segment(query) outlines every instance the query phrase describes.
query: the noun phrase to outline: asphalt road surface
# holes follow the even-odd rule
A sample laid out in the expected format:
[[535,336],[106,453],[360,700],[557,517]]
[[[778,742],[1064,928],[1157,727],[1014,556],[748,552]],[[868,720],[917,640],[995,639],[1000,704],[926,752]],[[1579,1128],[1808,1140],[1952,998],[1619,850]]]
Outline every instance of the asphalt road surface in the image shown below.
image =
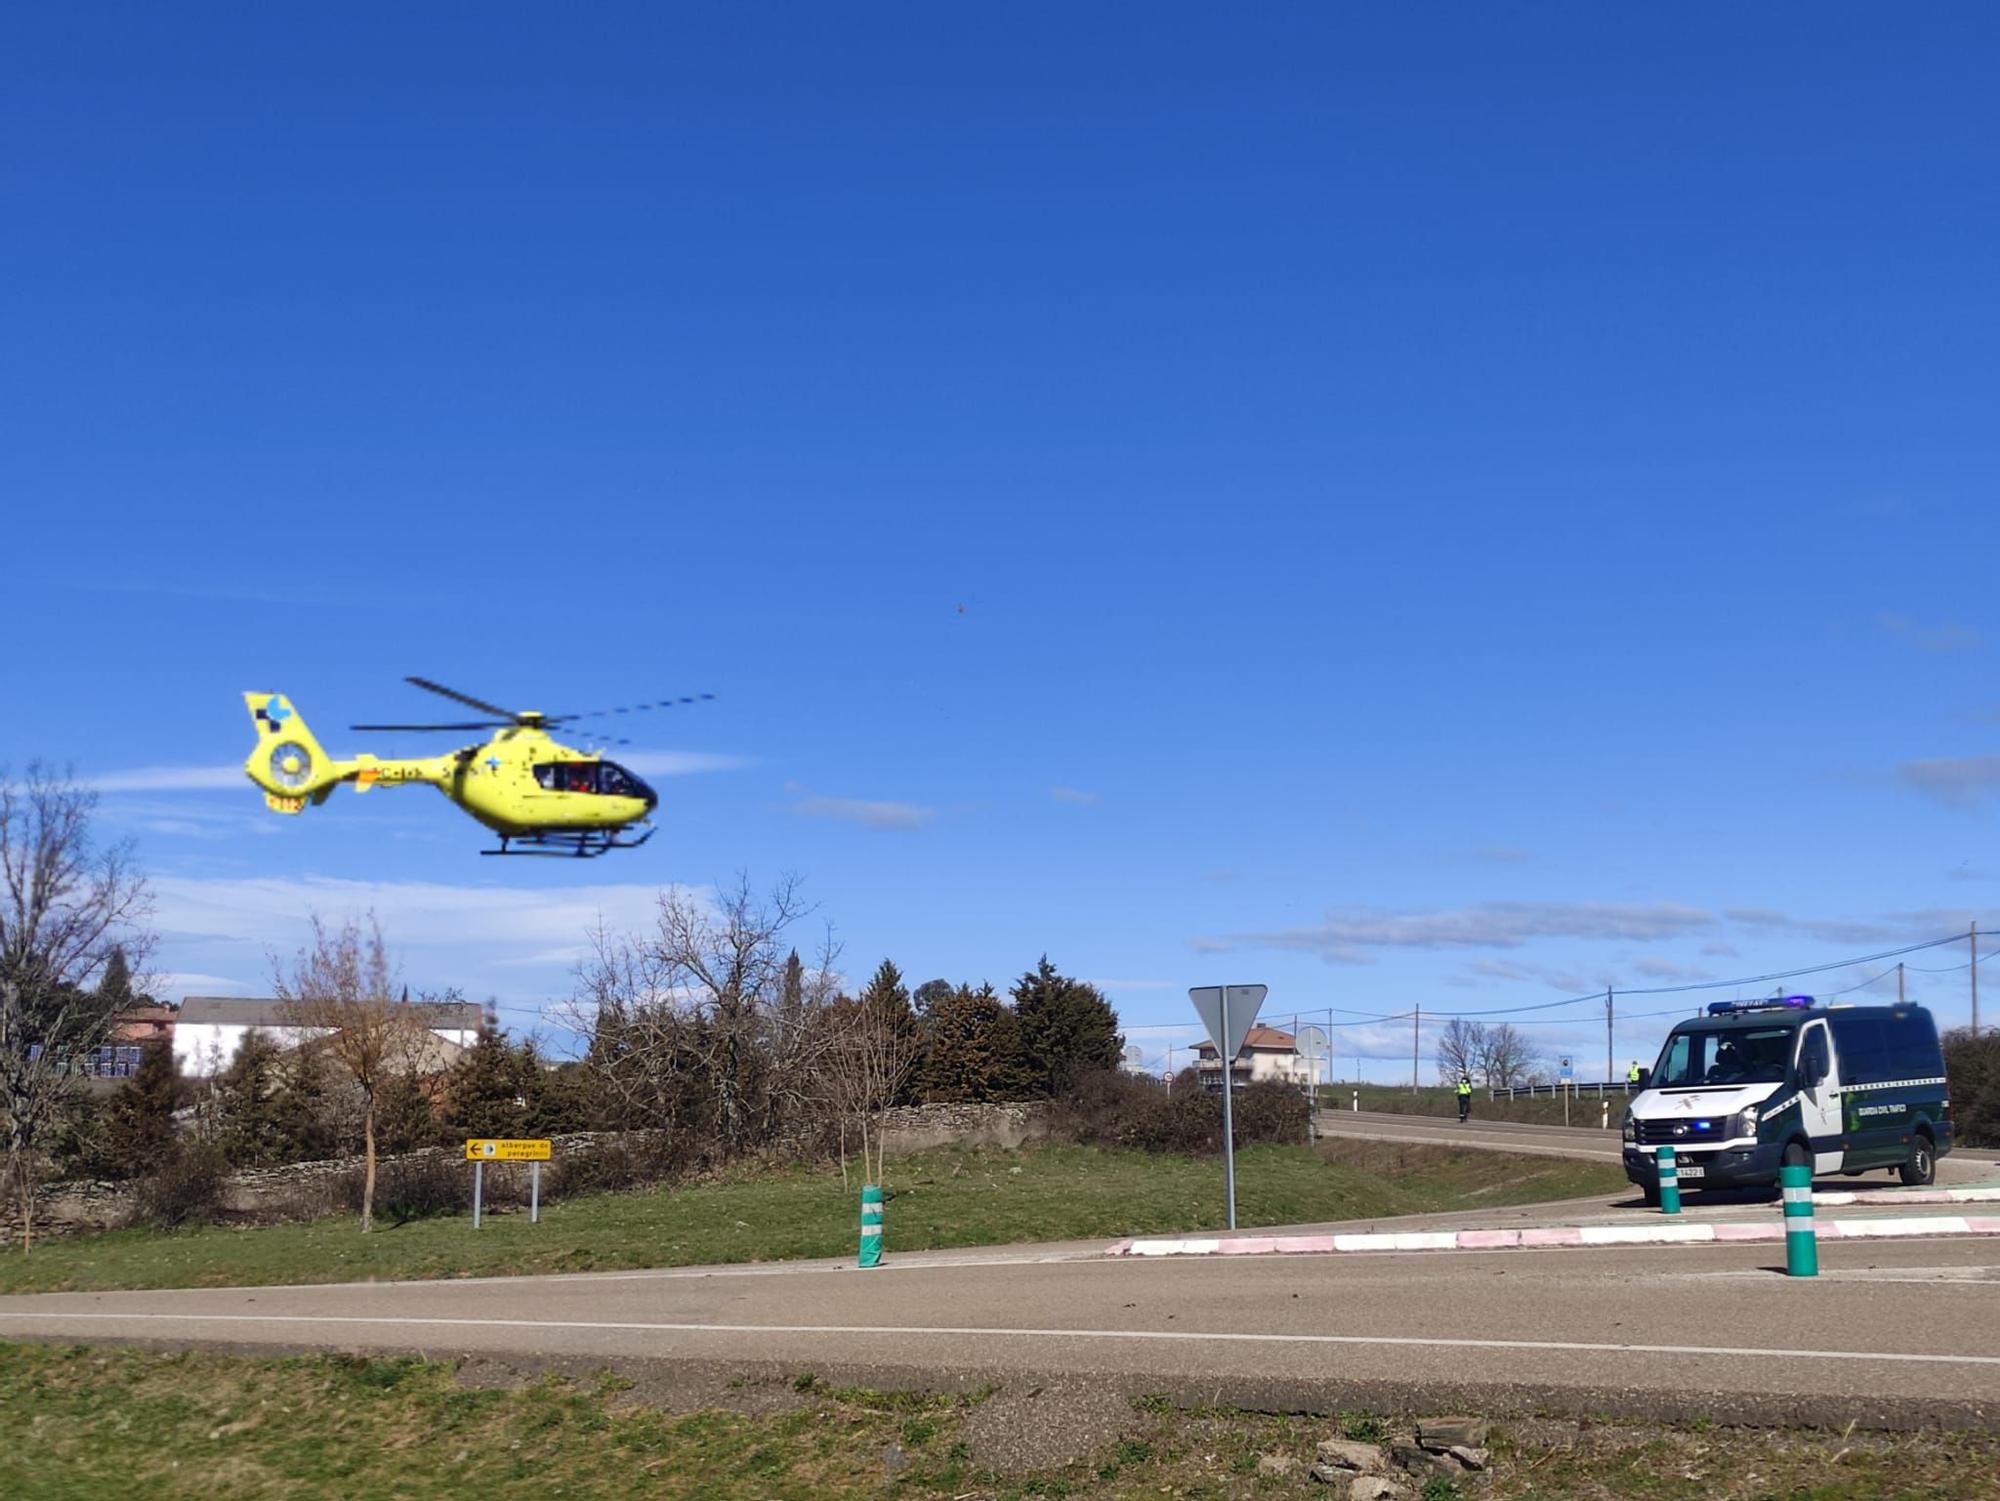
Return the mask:
[[0,1299],[0,1337],[461,1355],[522,1367],[657,1369],[673,1363],[944,1388],[1078,1379],[1129,1391],[1317,1411],[1359,1405],[1474,1406],[1493,1414],[1543,1409],[1778,1420],[2000,1424],[2000,1241],[1828,1243],[1817,1280],[1782,1277],[1773,1248],[1752,1246],[1135,1261],[1027,1250],[944,1257],[896,1257],[870,1273],[823,1263],[447,1282],[26,1296]]
[[[1568,1127],[1480,1120],[1476,1102],[1472,1119],[1462,1126],[1453,1118],[1373,1112],[1322,1111],[1314,1118],[1321,1135],[1464,1147],[1475,1149],[1612,1161],[1622,1161],[1622,1145],[1616,1123],[1623,1104],[1614,1100],[1612,1128],[1597,1128],[1597,1102],[1589,1101],[1591,1125]],[[1938,1160],[1939,1184],[2000,1181],[2000,1153],[1960,1149]],[[1820,1187],[1854,1188],[1896,1182],[1894,1176],[1877,1171],[1855,1180],[1833,1175],[1820,1180]]]

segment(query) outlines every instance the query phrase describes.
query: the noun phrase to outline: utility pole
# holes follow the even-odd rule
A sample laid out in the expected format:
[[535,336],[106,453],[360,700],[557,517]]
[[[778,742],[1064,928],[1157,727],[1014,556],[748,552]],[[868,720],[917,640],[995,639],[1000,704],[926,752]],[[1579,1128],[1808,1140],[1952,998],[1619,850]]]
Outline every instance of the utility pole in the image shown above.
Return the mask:
[[1608,985],[1605,1000],[1605,1008],[1607,1035],[1607,1059],[1606,1082],[1611,1083],[1615,1077],[1614,1010],[1613,991]]
[[1976,1038],[1979,1032],[1977,971],[1978,961],[1976,920],[1970,924],[1969,934],[1971,958],[1971,964],[1969,969],[1971,988],[1971,1034]]
[[1419,1087],[1420,1073],[1420,1034],[1421,1008],[1419,1002],[1413,1012],[1413,1064],[1412,1093],[1416,1093]]
[[1897,968],[1897,979],[1898,1007],[1902,1006],[1905,1001],[1904,964],[1899,961]]

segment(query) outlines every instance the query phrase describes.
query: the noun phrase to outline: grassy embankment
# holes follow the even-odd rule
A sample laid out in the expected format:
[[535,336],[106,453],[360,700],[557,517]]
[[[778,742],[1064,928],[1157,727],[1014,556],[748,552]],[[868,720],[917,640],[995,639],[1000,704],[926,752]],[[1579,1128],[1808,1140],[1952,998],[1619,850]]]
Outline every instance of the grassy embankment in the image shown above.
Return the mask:
[[[854,1254],[859,1201],[834,1172],[769,1171],[679,1187],[586,1196],[545,1207],[539,1226],[517,1213],[492,1216],[477,1234],[463,1215],[420,1220],[361,1236],[350,1217],[278,1226],[160,1232],[133,1230],[43,1242],[30,1254],[0,1253],[0,1292],[271,1284],[523,1274],[844,1256]],[[1081,1147],[1043,1147],[1020,1152],[944,1150],[890,1164],[887,1244],[891,1253],[1038,1241],[1102,1238],[1214,1227],[1220,1218],[1220,1172],[1217,1160]],[[1618,1190],[1624,1181],[1615,1167],[1558,1159],[1334,1141],[1317,1147],[1256,1147],[1238,1155],[1239,1223],[1247,1228],[1538,1202]]]
[[[1321,1093],[1323,1109],[1350,1110],[1353,1095],[1358,1089],[1360,1110],[1456,1118],[1457,1106],[1453,1090],[1429,1085],[1413,1091],[1409,1086],[1349,1085],[1323,1086]],[[1489,1100],[1482,1089],[1474,1092],[1473,1119],[1559,1126],[1565,1124],[1563,1099],[1545,1096],[1512,1100]],[[1569,1103],[1569,1126],[1597,1128],[1606,1117],[1601,1098],[1592,1094],[1575,1095]],[[1623,1096],[1610,1095],[1608,1116],[1610,1132],[1617,1132],[1626,1103]]]
[[[192,1500],[285,1501],[306,1497],[497,1498],[700,1498],[704,1501],[827,1501],[864,1497],[927,1501],[1017,1501],[1029,1497],[1124,1501],[1163,1496],[1301,1498],[1329,1493],[1308,1477],[1317,1440],[1342,1433],[1365,1440],[1388,1436],[1394,1426],[1357,1413],[1338,1419],[1177,1410],[1147,1399],[1091,1434],[1083,1460],[1000,1474],[1028,1435],[978,1399],[828,1390],[809,1375],[736,1393],[730,1410],[664,1411],[636,1404],[619,1378],[469,1389],[445,1363],[324,1356],[277,1360],[0,1344],[0,1402],[13,1441],[0,1447],[0,1494],[19,1501],[122,1495]],[[1730,1501],[1779,1496],[1834,1501],[1881,1497],[1992,1498],[2000,1488],[2000,1440],[1990,1434],[1788,1432],[1540,1421],[1498,1425],[1491,1439],[1493,1468],[1475,1490],[1434,1485],[1424,1497],[1563,1498]]]

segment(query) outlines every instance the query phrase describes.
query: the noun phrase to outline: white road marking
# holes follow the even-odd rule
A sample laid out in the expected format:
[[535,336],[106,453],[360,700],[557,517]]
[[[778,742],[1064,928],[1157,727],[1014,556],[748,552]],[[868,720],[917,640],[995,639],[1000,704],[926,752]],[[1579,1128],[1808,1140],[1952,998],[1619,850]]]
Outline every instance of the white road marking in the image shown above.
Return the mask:
[[753,1335],[766,1334],[897,1337],[1002,1338],[1197,1343],[1226,1343],[1662,1354],[1701,1357],[1728,1356],[1773,1359],[1880,1361],[1894,1363],[2000,1366],[2000,1355],[1948,1354],[1594,1342],[1318,1334],[1094,1329],[1053,1329],[963,1326],[767,1325],[760,1324],[494,1319],[333,1315],[210,1314],[50,1312],[35,1314],[0,1311],[0,1319],[51,1323],[97,1321],[129,1325],[137,1321],[365,1326],[476,1328]]

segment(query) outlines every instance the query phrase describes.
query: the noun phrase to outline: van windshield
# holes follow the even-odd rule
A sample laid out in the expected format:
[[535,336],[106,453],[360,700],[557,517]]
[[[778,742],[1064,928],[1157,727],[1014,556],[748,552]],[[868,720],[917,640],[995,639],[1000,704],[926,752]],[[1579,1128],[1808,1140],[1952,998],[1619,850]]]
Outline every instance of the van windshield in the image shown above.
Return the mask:
[[1688,1088],[1783,1082],[1790,1062],[1795,1025],[1753,1029],[1684,1030],[1675,1032],[1668,1041],[1650,1083],[1654,1088]]

